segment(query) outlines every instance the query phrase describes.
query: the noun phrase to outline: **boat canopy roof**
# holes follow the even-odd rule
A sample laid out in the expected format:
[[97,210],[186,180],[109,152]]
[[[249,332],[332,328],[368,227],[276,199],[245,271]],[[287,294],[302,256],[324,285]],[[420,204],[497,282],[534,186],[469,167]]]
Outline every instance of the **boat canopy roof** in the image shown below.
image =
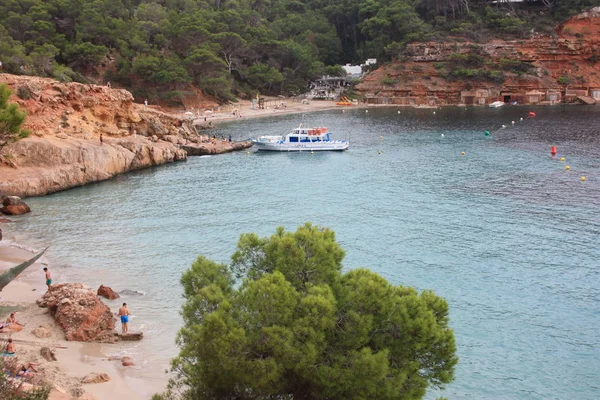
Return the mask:
[[300,128],[297,128],[293,129],[292,134],[309,135],[324,135],[328,133],[326,127],[310,128],[298,127]]

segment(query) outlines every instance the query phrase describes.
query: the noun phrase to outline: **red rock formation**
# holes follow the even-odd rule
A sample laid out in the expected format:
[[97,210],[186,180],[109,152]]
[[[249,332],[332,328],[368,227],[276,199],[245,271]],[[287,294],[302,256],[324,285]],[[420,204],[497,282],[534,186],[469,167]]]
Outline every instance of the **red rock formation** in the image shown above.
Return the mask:
[[102,296],[110,300],[113,300],[119,298],[120,296],[109,287],[108,286],[100,285],[100,286],[97,291],[97,296]]
[[4,198],[2,203],[3,207],[0,208],[0,212],[7,215],[19,215],[31,212],[30,207],[22,201],[20,197],[14,196],[8,196]]
[[165,113],[133,103],[133,96],[125,90],[75,83],[62,83],[45,78],[0,74],[0,83],[6,83],[13,93],[10,100],[17,103],[28,115],[23,128],[32,131],[31,136],[0,148],[0,192],[24,197],[45,194],[93,182],[104,180],[128,171],[185,159],[187,155],[178,145],[162,139],[170,135],[184,139],[198,136],[190,121],[181,119]]
[[36,302],[41,307],[47,307],[65,333],[66,340],[85,341],[115,341],[115,323],[113,315],[109,309],[88,286],[80,283],[67,283],[52,285],[52,290],[48,292]]
[[[496,101],[516,101],[521,104],[537,104],[578,101],[579,96],[588,96],[600,101],[600,6],[574,17],[557,27],[555,37],[537,36],[524,40],[495,40],[482,44],[457,41],[417,43],[408,45],[403,61],[384,66],[371,73],[356,87],[374,103],[387,103],[408,105],[487,104]],[[456,54],[470,54],[475,52],[483,56],[487,62],[499,63],[503,60],[528,62],[533,70],[528,74],[503,70],[506,79],[502,83],[490,81],[472,80],[448,80],[443,76],[445,64]]]

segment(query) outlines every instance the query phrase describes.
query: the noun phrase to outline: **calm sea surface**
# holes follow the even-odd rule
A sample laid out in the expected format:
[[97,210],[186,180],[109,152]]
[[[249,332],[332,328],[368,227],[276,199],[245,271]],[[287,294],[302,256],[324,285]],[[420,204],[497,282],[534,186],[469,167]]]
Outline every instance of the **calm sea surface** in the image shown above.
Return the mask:
[[[271,235],[279,225],[292,230],[307,221],[332,228],[347,254],[344,268],[368,267],[394,283],[432,290],[448,300],[460,358],[455,381],[440,394],[453,399],[598,399],[600,384],[600,107],[536,108],[510,107],[499,109],[411,109],[342,110],[244,121],[222,126],[214,133],[239,139],[287,132],[303,120],[307,125],[326,126],[340,138],[350,135],[351,149],[343,153],[264,154],[243,152],[213,157],[191,158],[185,162],[124,175],[109,181],[29,200],[34,213],[17,219],[17,239],[36,247],[51,245],[48,256],[58,281],[81,280],[94,287],[102,283],[119,291],[126,289],[141,291],[146,295],[125,295],[133,314],[130,330],[143,330],[147,336],[141,343],[102,348],[107,353],[132,353],[139,367],[125,371],[131,382],[148,395],[162,386],[169,359],[176,354],[175,336],[181,322],[178,312],[182,301],[179,277],[199,254],[221,262],[228,262],[241,232]],[[558,157],[550,158],[550,145],[557,145]],[[535,120],[524,118],[531,109],[538,114]],[[121,299],[108,303],[116,311]]]

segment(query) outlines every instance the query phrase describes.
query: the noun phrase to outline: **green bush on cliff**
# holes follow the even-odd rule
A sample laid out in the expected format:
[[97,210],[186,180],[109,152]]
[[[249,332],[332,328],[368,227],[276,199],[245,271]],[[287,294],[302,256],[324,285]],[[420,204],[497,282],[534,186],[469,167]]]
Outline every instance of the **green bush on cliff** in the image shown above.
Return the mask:
[[184,323],[177,340],[182,351],[172,364],[176,377],[170,383],[168,392],[153,399],[319,399],[421,399],[429,387],[440,387],[452,381],[457,358],[453,331],[449,328],[448,303],[430,291],[419,292],[412,288],[393,285],[379,275],[366,269],[357,269],[343,272],[344,251],[336,241],[334,232],[307,223],[295,232],[286,232],[281,226],[272,237],[261,238],[255,234],[242,234],[230,265],[219,264],[200,256],[181,277],[185,301],[182,311]]
[[9,103],[8,100],[12,92],[8,88],[6,84],[0,84],[0,147],[1,147],[12,141],[25,137],[29,135],[29,131],[20,129],[26,117],[26,113],[20,110],[17,104]]

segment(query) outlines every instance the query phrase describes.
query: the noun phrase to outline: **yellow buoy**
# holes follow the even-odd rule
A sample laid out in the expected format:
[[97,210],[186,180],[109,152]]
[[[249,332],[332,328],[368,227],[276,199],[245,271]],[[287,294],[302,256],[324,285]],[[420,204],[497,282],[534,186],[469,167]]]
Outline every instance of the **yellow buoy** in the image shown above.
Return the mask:
[[379,136],[379,139],[382,140],[383,138],[383,136]]
[[247,153],[249,156],[250,152],[250,151],[248,151]]
[[365,113],[368,113],[368,110],[365,110]]
[[561,161],[565,162],[563,161],[565,161],[565,157],[561,157],[560,160]]
[[463,155],[467,154],[463,151],[462,153],[461,151],[461,155],[465,156]]
[[581,176],[581,181],[585,181],[586,179],[586,177],[585,176]]
[[565,170],[569,170],[572,168],[568,165],[566,165],[565,168]]
[[378,154],[382,154],[382,151],[378,151]]

